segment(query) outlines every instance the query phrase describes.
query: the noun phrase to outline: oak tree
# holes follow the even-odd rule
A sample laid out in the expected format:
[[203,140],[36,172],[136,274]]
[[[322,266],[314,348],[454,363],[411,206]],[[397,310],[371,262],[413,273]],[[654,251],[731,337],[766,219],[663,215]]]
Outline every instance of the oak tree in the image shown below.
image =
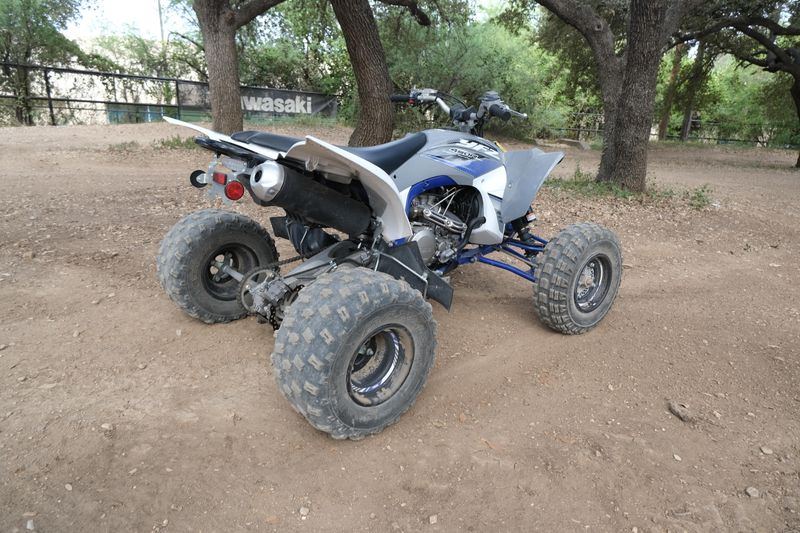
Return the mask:
[[[597,180],[612,181],[631,190],[640,191],[645,189],[648,143],[652,126],[658,70],[661,58],[684,17],[700,4],[700,0],[635,0],[597,3],[574,0],[535,0],[583,35],[592,52],[602,97],[604,120],[604,144]],[[617,10],[625,10],[626,23],[623,30],[615,32],[601,7],[617,15]]]

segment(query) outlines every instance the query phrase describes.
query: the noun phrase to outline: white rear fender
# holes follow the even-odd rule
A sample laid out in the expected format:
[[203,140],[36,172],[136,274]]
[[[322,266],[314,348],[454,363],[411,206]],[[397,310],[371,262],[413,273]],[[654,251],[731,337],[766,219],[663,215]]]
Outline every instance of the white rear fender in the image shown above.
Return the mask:
[[285,156],[287,158],[304,161],[307,170],[311,171],[315,170],[341,176],[352,176],[361,182],[367,192],[371,206],[376,216],[382,220],[382,236],[388,242],[411,237],[412,233],[399,192],[389,176],[381,169],[372,163],[333,145],[308,135],[305,140],[292,146]]
[[272,160],[276,160],[284,153],[275,150],[253,144],[245,143],[232,139],[231,137],[197,125],[168,117],[163,117],[165,121],[172,124],[185,127],[196,131],[204,135],[213,140],[221,141],[235,145],[256,153]]

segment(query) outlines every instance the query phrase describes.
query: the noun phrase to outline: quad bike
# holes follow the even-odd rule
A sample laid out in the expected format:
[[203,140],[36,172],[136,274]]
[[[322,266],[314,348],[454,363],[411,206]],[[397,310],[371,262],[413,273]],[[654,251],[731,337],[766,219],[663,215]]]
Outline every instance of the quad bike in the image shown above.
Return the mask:
[[[447,275],[462,264],[481,262],[509,271],[533,283],[533,307],[544,324],[564,334],[580,334],[596,326],[611,308],[621,280],[622,261],[619,241],[611,231],[594,223],[572,224],[549,241],[531,233],[531,204],[542,183],[564,155],[531,149],[508,152],[480,135],[489,118],[527,117],[510,109],[495,92],[485,93],[476,109],[436,90],[425,89],[391,97],[392,101],[421,106],[440,106],[454,126],[415,133],[387,144],[363,148],[338,147],[311,136],[300,139],[253,131],[225,135],[173,119],[165,119],[201,132],[194,142],[216,154],[207,170],[196,170],[189,181],[233,202],[249,195],[259,206],[280,206],[287,214],[270,219],[274,236],[289,240],[299,256],[280,262],[274,241],[264,228],[251,218],[228,210],[210,209],[192,213],[172,226],[161,244],[157,264],[160,283],[171,299],[190,316],[212,324],[254,315],[276,329],[272,366],[281,393],[312,425],[336,438],[356,439],[377,432],[396,421],[416,400],[434,363],[436,328],[428,298],[449,309],[454,295]],[[300,265],[282,274],[279,266],[301,259]],[[512,262],[496,259],[501,254]]]

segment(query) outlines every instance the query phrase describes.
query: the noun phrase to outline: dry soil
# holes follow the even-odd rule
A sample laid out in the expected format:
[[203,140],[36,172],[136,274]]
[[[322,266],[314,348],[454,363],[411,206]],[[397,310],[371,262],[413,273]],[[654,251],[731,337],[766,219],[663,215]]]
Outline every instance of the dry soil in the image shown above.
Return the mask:
[[[434,304],[439,336],[437,364],[414,408],[385,432],[358,442],[337,442],[311,428],[278,394],[268,359],[274,342],[270,328],[251,319],[211,327],[184,316],[160,290],[153,261],[161,237],[182,215],[210,205],[203,193],[188,186],[187,174],[208,161],[205,151],[155,149],[152,142],[188,131],[161,124],[149,125],[0,129],[2,163],[0,214],[0,531],[147,531],[800,531],[800,266],[800,172],[792,168],[794,152],[653,146],[649,171],[655,184],[679,191],[678,197],[660,202],[584,198],[546,188],[537,200],[538,230],[545,238],[572,221],[596,221],[615,229],[623,243],[625,270],[619,297],[607,319],[587,335],[568,337],[549,331],[536,320],[528,282],[487,266],[470,266],[453,274],[456,297],[451,313]],[[596,168],[598,153],[569,150],[558,175]],[[709,183],[714,204],[700,211],[690,208],[679,192]],[[271,212],[243,201],[233,207],[265,223]],[[346,129],[329,127],[315,134],[339,142],[347,140]],[[668,412],[668,401],[684,404],[689,423]],[[283,128],[283,133],[302,135],[304,128]]]

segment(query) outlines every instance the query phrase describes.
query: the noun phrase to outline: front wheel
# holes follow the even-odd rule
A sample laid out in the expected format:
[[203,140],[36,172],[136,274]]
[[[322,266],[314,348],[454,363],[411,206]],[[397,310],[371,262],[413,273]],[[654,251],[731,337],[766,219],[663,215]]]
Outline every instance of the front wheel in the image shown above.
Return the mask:
[[609,311],[616,297],[621,280],[622,268],[622,256],[618,239],[611,230],[593,223],[582,223],[569,226],[560,232],[547,244],[543,253],[538,256],[535,272],[534,305],[541,321],[550,328],[565,334],[581,334],[595,327]]
[[354,268],[322,276],[302,290],[289,308],[277,334],[272,363],[278,385],[284,396],[313,426],[337,439],[357,439],[378,432],[395,421],[410,408],[423,387],[434,361],[436,342],[436,328],[430,304],[405,282],[368,269]]

